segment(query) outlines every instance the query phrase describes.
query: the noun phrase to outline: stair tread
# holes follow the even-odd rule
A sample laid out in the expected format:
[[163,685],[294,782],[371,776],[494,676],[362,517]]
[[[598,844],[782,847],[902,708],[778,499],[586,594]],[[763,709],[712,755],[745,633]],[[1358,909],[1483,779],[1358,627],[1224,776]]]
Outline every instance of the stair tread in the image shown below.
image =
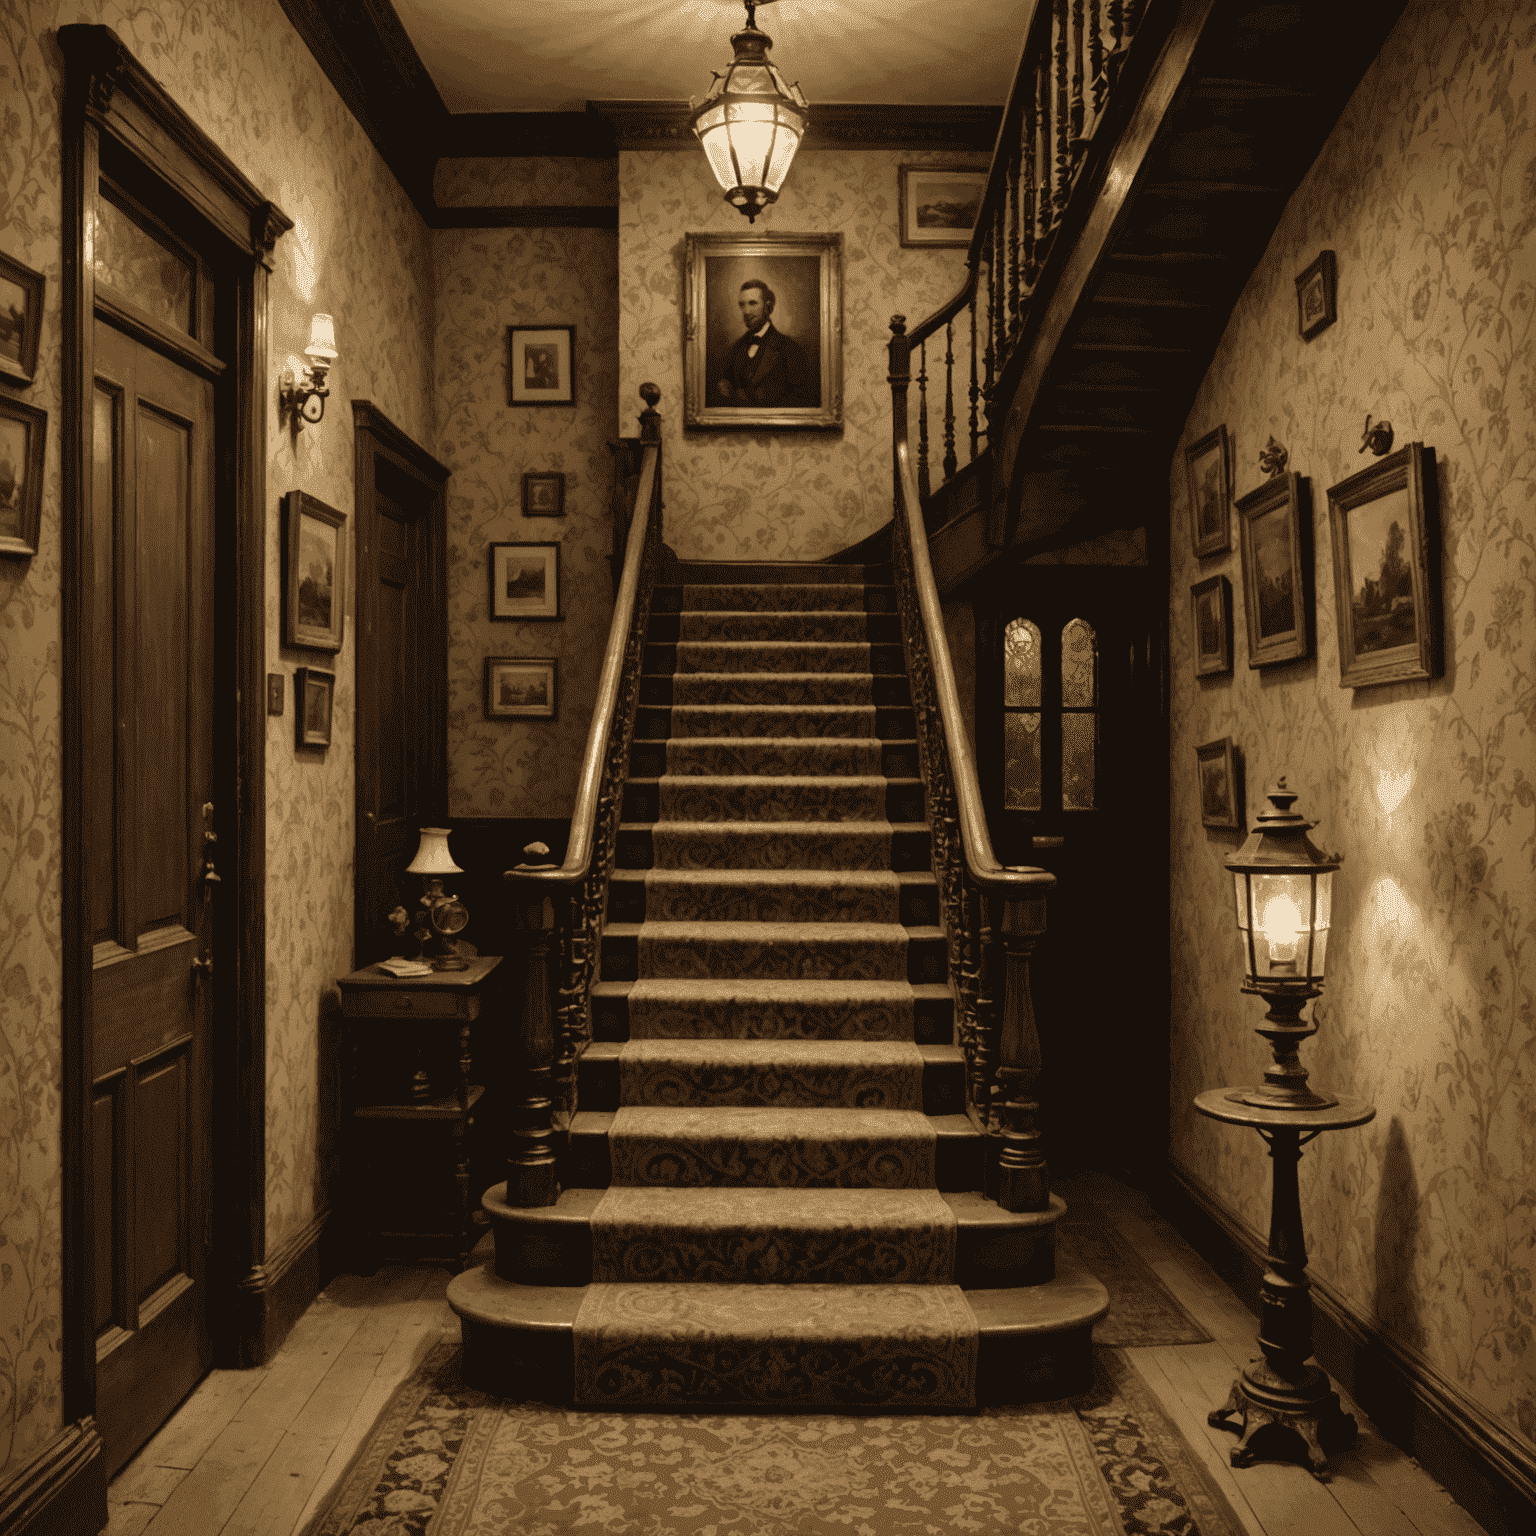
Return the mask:
[[631,776],[627,782],[633,785],[658,785],[669,782],[694,788],[706,785],[743,785],[768,781],[777,790],[801,785],[884,786],[902,786],[921,785],[922,779],[914,777],[898,777],[881,774],[813,775],[773,775],[751,774],[687,775],[667,774],[659,776]]
[[734,868],[697,870],[652,868],[648,869],[615,869],[611,879],[633,883],[666,884],[685,886],[736,885],[771,886],[809,885],[834,887],[845,885],[884,889],[893,886],[933,886],[937,883],[931,873],[919,871],[867,870],[801,870]]
[[[729,832],[739,835],[752,835],[754,831],[779,836],[797,832],[804,835],[833,830],[840,836],[852,833],[866,834],[889,833],[926,833],[928,829],[926,822],[892,822],[883,820],[807,821],[755,821],[749,820],[718,822],[673,820],[663,823],[671,835],[682,832],[704,836],[720,836]],[[661,823],[647,822],[622,822],[620,832],[651,832]]]
[[712,941],[748,940],[759,943],[802,944],[819,940],[834,940],[840,944],[859,942],[882,943],[942,937],[942,930],[936,927],[905,927],[898,923],[826,922],[680,921],[676,922],[648,920],[643,923],[607,923],[604,932],[614,938],[640,936],[674,942],[695,937]]
[[647,1039],[624,1042],[594,1042],[583,1051],[583,1060],[619,1060],[782,1064],[787,1067],[816,1062],[903,1066],[920,1065],[924,1059],[916,1043],[897,1041],[689,1038],[681,1039]]
[[910,997],[927,1001],[952,1000],[952,991],[946,983],[913,983],[891,980],[754,978],[748,977],[710,979],[653,977],[634,980],[594,982],[593,997],[650,997],[685,1002],[718,997],[720,988],[727,988],[733,997],[751,997],[767,1001],[849,1000],[854,1001],[901,1001]]
[[595,1220],[653,1221],[675,1227],[713,1228],[754,1226],[823,1228],[949,1222],[955,1216],[944,1195],[931,1188],[875,1189],[740,1187],[725,1193],[717,1188],[611,1186],[591,1209]]
[[775,1140],[802,1139],[817,1140],[903,1138],[936,1134],[931,1125],[935,1119],[915,1110],[829,1108],[624,1106],[612,1113],[610,1134],[632,1134],[649,1138],[717,1136]]
[[780,1116],[793,1115],[814,1119],[828,1115],[897,1115],[925,1120],[936,1136],[956,1139],[981,1138],[981,1134],[964,1113],[939,1115],[929,1115],[916,1111],[839,1110],[723,1109],[685,1110],[655,1109],[641,1111],[632,1108],[624,1111],[579,1111],[571,1118],[571,1135],[609,1135],[618,1113],[691,1114]]

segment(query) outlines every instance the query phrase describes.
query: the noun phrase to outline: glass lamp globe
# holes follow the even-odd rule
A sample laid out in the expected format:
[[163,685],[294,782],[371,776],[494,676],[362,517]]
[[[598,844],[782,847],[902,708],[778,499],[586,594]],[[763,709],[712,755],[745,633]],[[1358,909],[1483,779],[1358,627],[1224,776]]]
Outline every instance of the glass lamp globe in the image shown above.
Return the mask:
[[755,26],[755,7],[770,0],[744,0],[748,16],[747,28],[733,35],[734,58],[724,75],[717,72],[702,100],[690,100],[691,126],[703,146],[713,172],[727,200],[754,223],[756,215],[777,198],[809,122],[808,104],[798,85],[789,85],[768,56],[773,40]]

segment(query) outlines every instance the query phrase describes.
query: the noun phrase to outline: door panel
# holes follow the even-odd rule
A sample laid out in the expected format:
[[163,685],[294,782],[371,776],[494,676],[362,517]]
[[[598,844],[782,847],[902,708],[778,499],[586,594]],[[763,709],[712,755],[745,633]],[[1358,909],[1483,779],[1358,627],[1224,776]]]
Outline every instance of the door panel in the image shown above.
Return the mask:
[[90,922],[95,944],[90,1025],[94,1075],[92,1110],[98,1340],[98,1413],[111,1470],[123,1464],[212,1364],[205,1295],[209,1199],[209,980],[193,960],[208,961],[213,925],[203,861],[212,856],[213,602],[213,385],[98,320],[95,331],[96,386],[92,422],[93,686],[85,720]]

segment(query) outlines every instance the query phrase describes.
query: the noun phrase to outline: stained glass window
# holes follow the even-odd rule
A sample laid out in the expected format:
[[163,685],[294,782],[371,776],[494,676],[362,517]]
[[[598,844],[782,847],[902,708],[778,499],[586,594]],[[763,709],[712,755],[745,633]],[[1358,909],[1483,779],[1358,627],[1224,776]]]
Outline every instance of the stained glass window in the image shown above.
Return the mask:
[[1007,625],[1004,635],[1004,701],[1006,709],[1004,728],[1004,797],[1007,810],[1038,811],[1042,803],[1042,755],[1041,736],[1042,653],[1040,629],[1027,618],[1016,618]]
[[1063,810],[1090,810],[1096,807],[1096,752],[1098,732],[1098,688],[1096,635],[1091,625],[1076,617],[1063,626],[1061,660],[1062,700],[1061,735],[1062,804]]

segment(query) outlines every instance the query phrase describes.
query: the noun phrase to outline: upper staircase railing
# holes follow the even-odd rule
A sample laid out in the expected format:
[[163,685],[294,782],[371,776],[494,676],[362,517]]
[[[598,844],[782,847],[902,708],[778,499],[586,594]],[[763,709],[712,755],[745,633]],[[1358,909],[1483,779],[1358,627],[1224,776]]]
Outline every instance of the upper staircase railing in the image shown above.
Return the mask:
[[[905,334],[909,353],[916,353],[915,486],[925,503],[933,492],[936,466],[945,485],[977,459],[1008,402],[1007,376],[1030,328],[1031,308],[1047,260],[1065,221],[1089,148],[1110,109],[1118,80],[1144,16],[1157,0],[1036,0],[971,240],[965,281],[951,299]],[[942,412],[930,431],[928,394],[942,368]],[[935,340],[934,374],[929,371],[928,341]],[[957,430],[956,374],[963,389]]]
[[[1045,929],[1046,896],[1056,879],[1041,869],[1001,866],[992,850],[969,732],[964,722],[929,553],[925,506],[934,490],[929,413],[928,341],[942,336],[941,484],[961,473],[960,448],[974,464],[1007,407],[1032,331],[1032,305],[1058,234],[1079,214],[1072,197],[1095,133],[1102,125],[1146,7],[1142,0],[1036,0],[970,246],[966,280],[949,302],[908,331],[904,315],[892,317],[888,369],[893,398],[894,500],[892,555],[932,838],[932,852],[957,999],[958,1033],[965,1058],[967,1111],[997,1151],[988,1161],[988,1193],[1009,1210],[1044,1210],[1051,1196],[1034,1095],[1042,1063],[1028,980],[1029,958]],[[963,428],[957,443],[956,374],[964,381]]]
[[[647,407],[641,415],[640,469],[607,646],[577,789],[566,856],[560,865],[524,863],[505,873],[521,897],[523,926],[529,931],[527,973],[517,1041],[507,1175],[507,1203],[515,1207],[550,1206],[559,1198],[558,1160],[576,1110],[577,1064],[591,1037],[591,989],[598,970],[609,883],[614,866],[653,593],[663,561],[660,390],[648,382],[639,389]],[[552,945],[559,998],[548,994]],[[543,844],[530,844],[524,853],[535,858],[549,853]]]

